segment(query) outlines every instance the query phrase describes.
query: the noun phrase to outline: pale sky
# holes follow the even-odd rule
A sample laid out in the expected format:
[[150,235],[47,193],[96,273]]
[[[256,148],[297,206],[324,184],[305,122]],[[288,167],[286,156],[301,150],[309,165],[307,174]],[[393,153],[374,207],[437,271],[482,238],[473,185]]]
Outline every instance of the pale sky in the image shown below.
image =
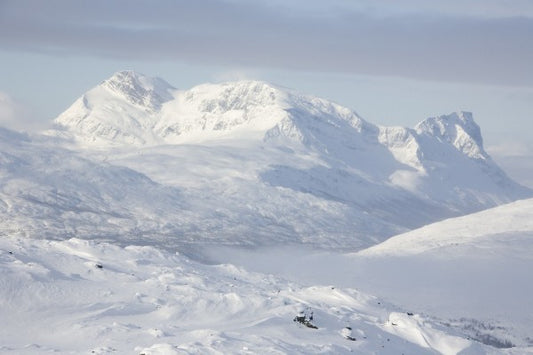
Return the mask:
[[160,76],[175,87],[186,89],[198,84],[247,78],[264,80],[330,99],[353,109],[370,122],[387,125],[412,126],[427,117],[462,110],[472,111],[482,130],[486,147],[496,156],[530,157],[520,161],[520,180],[533,183],[532,163],[533,133],[533,0],[283,0],[177,0],[155,1],[133,0],[0,0],[0,124],[15,129],[34,130],[45,126],[84,92],[119,70],[132,69],[150,76]]

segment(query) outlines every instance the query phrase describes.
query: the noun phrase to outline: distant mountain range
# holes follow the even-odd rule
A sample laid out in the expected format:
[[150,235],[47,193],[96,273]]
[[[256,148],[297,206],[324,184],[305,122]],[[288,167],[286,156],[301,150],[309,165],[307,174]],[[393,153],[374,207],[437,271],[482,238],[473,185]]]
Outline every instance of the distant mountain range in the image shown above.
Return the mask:
[[207,244],[269,245],[283,243],[307,244],[323,248],[356,250],[376,244],[396,234],[446,218],[461,215],[532,196],[532,191],[511,181],[484,150],[481,132],[470,113],[462,112],[427,119],[413,128],[377,126],[364,120],[352,110],[326,100],[258,81],[200,85],[189,90],[177,90],[161,79],[148,77],[131,71],[117,73],[83,95],[55,120],[55,128],[31,138],[6,130],[0,131],[0,158],[2,169],[0,199],[0,233],[32,236],[98,238],[140,243],[163,243],[168,246]]

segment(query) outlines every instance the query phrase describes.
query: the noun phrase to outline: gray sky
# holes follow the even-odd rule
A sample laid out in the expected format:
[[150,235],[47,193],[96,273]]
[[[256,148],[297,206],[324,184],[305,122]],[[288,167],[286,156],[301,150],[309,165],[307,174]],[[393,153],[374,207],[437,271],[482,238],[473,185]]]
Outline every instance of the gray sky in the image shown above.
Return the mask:
[[[480,1],[408,1],[401,7],[390,1],[328,1],[329,7],[316,3],[312,6],[305,6],[309,2],[298,1],[283,5],[268,1],[173,0],[169,1],[109,0],[46,0],[4,0],[0,6],[1,46],[9,50],[25,50],[58,55],[90,55],[116,59],[173,60],[207,64],[268,67],[298,70],[321,71],[375,75],[390,75],[421,79],[513,85],[533,86],[533,72],[530,65],[533,61],[533,21],[530,2],[522,2],[525,16],[511,6],[504,6],[508,1],[483,0],[493,10],[484,10]],[[420,6],[428,2],[442,5]]]
[[332,0],[326,1],[304,0],[199,0],[191,1],[91,0],[0,0],[0,123],[15,128],[39,127],[50,121],[85,91],[119,70],[130,69],[162,77],[176,87],[187,88],[203,82],[248,78],[267,80],[302,91],[326,97],[357,110],[363,117],[375,123],[411,126],[428,116],[443,114],[460,109],[473,111],[489,146],[499,155],[523,155],[533,149],[533,122],[533,0]]

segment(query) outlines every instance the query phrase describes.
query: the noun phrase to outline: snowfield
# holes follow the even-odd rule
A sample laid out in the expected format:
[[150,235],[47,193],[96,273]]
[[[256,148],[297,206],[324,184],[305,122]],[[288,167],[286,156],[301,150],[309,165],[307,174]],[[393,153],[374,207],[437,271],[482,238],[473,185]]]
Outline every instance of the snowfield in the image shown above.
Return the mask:
[[[228,264],[210,266],[197,263],[179,254],[168,253],[151,247],[130,246],[123,248],[109,244],[73,239],[62,241],[35,240],[24,238],[1,238],[0,243],[0,293],[2,304],[0,315],[4,322],[0,335],[0,351],[21,354],[63,353],[210,354],[350,353],[411,354],[437,353],[450,354],[462,351],[473,354],[494,352],[491,348],[466,339],[418,314],[409,315],[401,310],[351,288],[342,289],[332,286],[304,286],[267,274],[252,273]],[[301,311],[308,319],[312,313],[314,329],[294,321]]]
[[533,287],[530,282],[533,266],[533,191],[512,181],[484,150],[481,131],[470,112],[459,112],[426,119],[413,128],[377,126],[362,119],[354,111],[331,102],[259,81],[201,85],[189,90],[179,90],[162,80],[129,71],[119,72],[84,94],[54,121],[54,129],[33,136],[0,128],[0,320],[0,352],[18,354],[67,353],[113,354],[287,354],[336,353],[391,354],[533,354]]
[[416,313],[422,314],[438,324],[447,326],[469,338],[500,348],[517,347],[522,349],[517,353],[532,351],[533,315],[533,285],[529,282],[533,268],[533,198],[515,202],[473,214],[443,221],[394,237],[378,245],[356,253],[343,254],[298,248],[287,248],[252,250],[224,249],[208,253],[208,258],[217,261],[231,260],[234,264],[256,272],[271,273],[306,284],[320,284],[329,283],[342,287],[357,287],[360,291],[377,296],[385,301]]
[[[533,229],[533,199],[518,201],[474,214],[438,222],[401,235],[395,236],[380,244],[362,251],[359,255],[372,256],[401,256],[418,255],[426,253],[433,253],[443,255],[457,255],[458,250],[467,250],[468,255],[477,250],[477,254],[510,256],[528,258],[533,258],[531,254],[527,253],[529,243],[533,243],[531,233]],[[497,248],[489,248],[497,245]]]

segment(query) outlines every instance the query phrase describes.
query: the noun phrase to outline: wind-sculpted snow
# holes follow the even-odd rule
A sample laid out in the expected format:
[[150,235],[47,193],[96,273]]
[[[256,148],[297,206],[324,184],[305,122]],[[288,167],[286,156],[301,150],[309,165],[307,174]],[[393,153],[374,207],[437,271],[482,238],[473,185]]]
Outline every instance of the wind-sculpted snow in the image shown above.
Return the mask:
[[[220,262],[231,262],[252,271],[274,274],[308,284],[332,283],[340,287],[350,287],[355,285],[360,290],[402,307],[412,313],[423,314],[437,323],[446,326],[449,331],[500,349],[502,353],[515,354],[527,354],[533,351],[531,335],[533,331],[533,285],[530,281],[533,267],[533,198],[500,206],[470,215],[450,219],[429,225],[391,238],[384,242],[360,252],[347,254],[321,251],[303,247],[290,247],[251,249],[224,248],[207,251],[211,259]],[[390,315],[391,323],[408,322],[414,321],[408,314]],[[424,339],[431,342],[431,337],[416,335],[413,339]],[[401,332],[401,328],[390,327],[395,332]],[[486,350],[481,353],[492,353]]]
[[529,281],[533,263],[533,199],[527,199],[500,206],[480,212],[439,222],[393,237],[382,243],[356,254],[355,259],[364,270],[373,270],[374,285],[364,290],[383,296],[387,294],[388,300],[401,304],[418,304],[420,309],[441,319],[452,326],[464,329],[465,334],[491,345],[500,347],[517,346],[533,346],[533,342],[530,335],[533,330],[533,302],[531,297],[533,287]]
[[[484,354],[489,348],[453,333],[420,314],[408,315],[400,309],[351,288],[342,289],[332,286],[305,286],[270,275],[249,272],[229,264],[208,266],[194,262],[183,256],[148,247],[130,246],[123,248],[114,245],[73,239],[57,242],[3,237],[0,241],[0,298],[2,302],[0,313],[3,325],[0,331],[0,349],[1,353],[26,354],[58,353],[183,354],[195,353],[210,354],[258,354],[369,353],[392,354],[455,354],[463,350]],[[294,319],[300,316],[319,329],[309,328]]]

